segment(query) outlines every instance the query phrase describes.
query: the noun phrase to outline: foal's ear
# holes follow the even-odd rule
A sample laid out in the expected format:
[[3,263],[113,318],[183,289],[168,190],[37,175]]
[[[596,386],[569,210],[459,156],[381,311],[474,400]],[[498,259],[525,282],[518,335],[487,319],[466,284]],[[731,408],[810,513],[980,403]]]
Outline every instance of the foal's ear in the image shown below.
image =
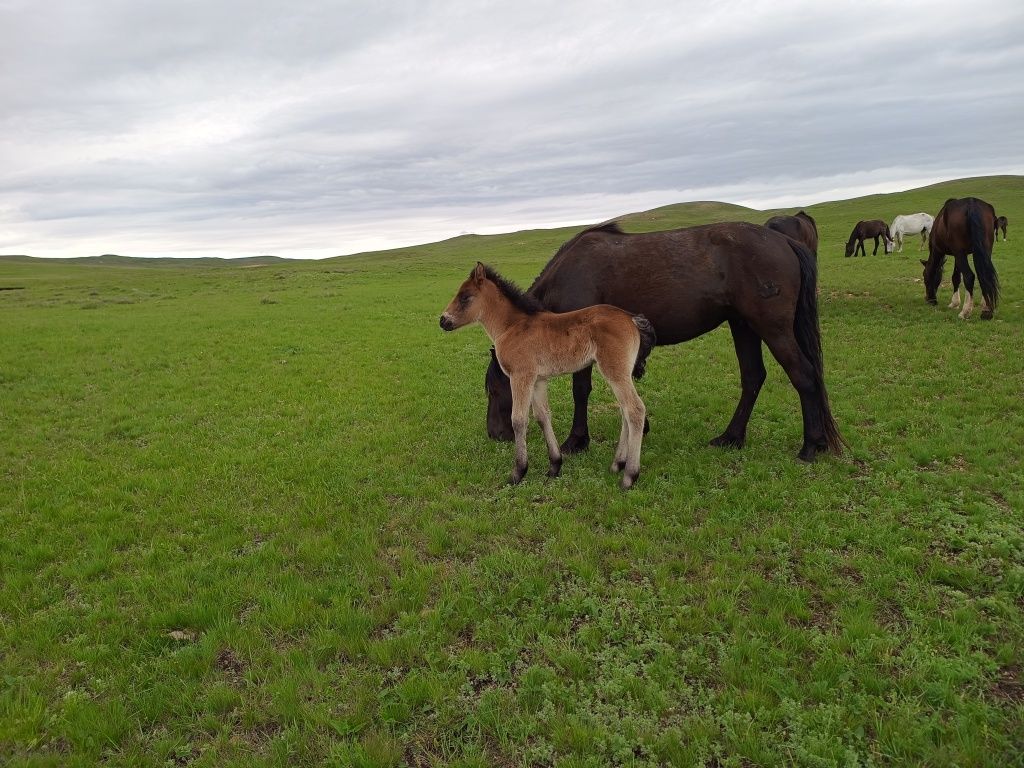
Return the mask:
[[478,261],[474,270],[473,274],[473,278],[476,283],[482,283],[486,276],[485,268],[483,264]]

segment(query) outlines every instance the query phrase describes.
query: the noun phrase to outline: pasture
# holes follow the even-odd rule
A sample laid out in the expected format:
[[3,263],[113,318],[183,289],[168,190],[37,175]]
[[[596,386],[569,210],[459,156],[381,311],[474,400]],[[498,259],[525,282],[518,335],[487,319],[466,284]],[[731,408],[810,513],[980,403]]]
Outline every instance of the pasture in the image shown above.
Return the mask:
[[[0,762],[14,766],[479,766],[1024,765],[1024,232],[1024,178],[994,177],[807,207],[819,225],[820,306],[826,381],[848,454],[798,464],[801,429],[798,397],[773,359],[741,452],[707,447],[731,417],[740,387],[727,327],[683,345],[654,349],[638,389],[651,419],[637,487],[624,494],[609,471],[620,420],[607,385],[595,375],[589,452],[566,457],[560,478],[547,480],[544,442],[534,422],[528,437],[532,471],[518,487],[505,486],[513,447],[486,438],[483,381],[490,344],[480,327],[443,335],[437,317],[478,258],[526,287],[573,229],[472,237],[380,254],[263,266],[114,266],[1,261],[0,299]],[[950,260],[936,307],[926,305],[915,239],[900,254],[844,259],[843,246],[856,220],[938,209],[947,196],[981,196],[1010,219],[1009,240],[993,249],[1004,294],[993,321],[960,321],[948,304]],[[740,218],[763,224],[771,213],[715,204],[688,204],[622,217],[627,232]],[[550,385],[555,432],[562,439],[572,418],[569,379]]]

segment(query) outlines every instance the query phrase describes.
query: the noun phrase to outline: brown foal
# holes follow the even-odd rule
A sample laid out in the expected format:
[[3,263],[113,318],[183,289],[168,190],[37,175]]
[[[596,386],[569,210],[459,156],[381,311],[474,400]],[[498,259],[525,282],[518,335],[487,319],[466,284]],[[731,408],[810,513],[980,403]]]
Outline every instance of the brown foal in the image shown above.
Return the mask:
[[548,475],[555,478],[560,473],[562,456],[552,428],[546,381],[551,377],[576,372],[595,363],[616,397],[622,417],[620,436],[611,471],[622,472],[621,487],[628,490],[638,478],[641,447],[646,410],[631,380],[642,376],[648,355],[655,342],[654,330],[646,318],[609,305],[597,305],[566,313],[547,312],[540,303],[479,261],[441,316],[440,325],[446,332],[479,321],[494,344],[497,361],[511,381],[513,430],[515,438],[515,465],[510,482],[520,483],[528,468],[526,437],[530,405],[545,437],[550,465]]

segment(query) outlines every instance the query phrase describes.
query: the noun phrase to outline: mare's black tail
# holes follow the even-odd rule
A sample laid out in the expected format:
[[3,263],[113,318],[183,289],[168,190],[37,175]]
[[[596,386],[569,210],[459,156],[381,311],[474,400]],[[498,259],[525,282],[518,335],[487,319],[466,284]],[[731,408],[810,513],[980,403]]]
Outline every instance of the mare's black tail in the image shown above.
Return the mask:
[[991,256],[991,247],[987,240],[988,227],[984,226],[982,203],[976,200],[971,200],[968,205],[967,212],[967,219],[975,269],[981,285],[982,293],[986,300],[991,311],[995,310],[999,296],[999,280]]
[[820,417],[828,449],[835,454],[841,454],[845,443],[832,416],[824,379],[823,360],[817,302],[817,262],[813,253],[801,243],[789,239],[789,243],[799,262],[801,277],[801,283],[794,324],[794,333],[800,349],[812,364],[816,383],[821,395]]
[[646,366],[646,361],[651,351],[656,344],[656,335],[653,326],[646,317],[641,314],[639,315],[634,315],[632,319],[638,330],[640,335],[640,345],[636,360],[633,368],[632,375],[634,379],[639,379],[644,375]]

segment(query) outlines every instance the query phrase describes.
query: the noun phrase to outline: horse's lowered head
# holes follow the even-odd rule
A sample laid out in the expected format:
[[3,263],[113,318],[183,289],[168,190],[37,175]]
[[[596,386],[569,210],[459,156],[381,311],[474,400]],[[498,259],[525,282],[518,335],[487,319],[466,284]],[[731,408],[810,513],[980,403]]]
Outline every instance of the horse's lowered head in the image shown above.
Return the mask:
[[926,302],[933,305],[937,304],[937,291],[942,279],[943,268],[946,257],[934,255],[927,260],[919,260],[923,266],[923,281],[926,291]]

